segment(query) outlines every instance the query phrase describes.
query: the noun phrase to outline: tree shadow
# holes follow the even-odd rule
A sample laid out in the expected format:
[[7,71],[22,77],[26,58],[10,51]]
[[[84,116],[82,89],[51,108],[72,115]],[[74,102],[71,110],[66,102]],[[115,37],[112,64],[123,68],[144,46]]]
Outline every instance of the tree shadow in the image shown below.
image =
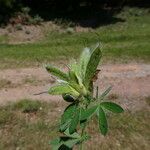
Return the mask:
[[77,23],[81,26],[84,27],[98,28],[98,27],[107,25],[112,24],[114,24],[118,22],[124,22],[125,20],[121,18],[115,16],[115,14],[119,13],[119,11],[106,9],[101,9],[97,11],[90,14],[89,15],[87,18],[86,14],[86,10],[85,12],[85,16],[84,16],[80,19],[79,19]]
[[[30,7],[31,9],[30,15],[32,16],[36,16],[37,14],[46,21],[55,21],[63,24],[63,23],[69,26],[78,26],[76,25],[83,27],[98,28],[98,27],[110,24],[114,24],[118,22],[124,22],[125,20],[121,18],[116,17],[116,14],[120,12],[122,10],[121,8],[107,7],[106,9],[104,5],[86,5],[74,7],[70,5],[69,7],[68,5],[61,3],[63,4],[54,6],[50,4],[48,6],[47,2],[43,3],[40,6],[40,3],[35,1],[35,6],[32,1],[31,5],[30,3],[27,3],[23,5],[26,7]],[[21,10],[17,9],[15,10],[11,9],[8,12],[7,10],[7,14],[1,15],[0,14],[0,18],[2,17],[5,19],[0,19],[2,24],[6,23],[6,26],[8,22],[9,24],[10,18],[17,12]],[[6,11],[5,9],[4,13]]]
[[[90,7],[81,7],[76,10],[70,11],[56,11],[43,10],[33,9],[31,14],[33,15],[37,14],[42,17],[45,21],[54,21],[58,20],[58,23],[60,19],[63,24],[63,20],[67,25],[67,23],[71,25],[72,26],[74,26],[78,25],[82,27],[98,28],[98,27],[111,24],[114,24],[118,22],[125,22],[125,20],[121,18],[114,16],[121,11],[120,7],[119,9],[103,8],[97,9]],[[71,21],[71,24],[70,23]]]

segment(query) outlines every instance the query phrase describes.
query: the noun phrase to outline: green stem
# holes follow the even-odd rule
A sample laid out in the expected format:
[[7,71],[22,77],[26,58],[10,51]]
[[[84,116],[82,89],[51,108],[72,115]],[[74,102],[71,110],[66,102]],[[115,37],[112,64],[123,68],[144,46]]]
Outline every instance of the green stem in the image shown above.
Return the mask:
[[80,146],[79,150],[83,150],[83,143],[81,143]]
[[[84,126],[81,131],[81,138],[83,136],[87,125],[87,122],[85,122]],[[79,150],[83,150],[83,143],[82,141],[79,147]],[[89,105],[86,105],[86,109],[88,106]]]
[[[87,125],[87,123],[86,121],[81,131],[81,138],[83,136]],[[79,150],[83,150],[83,141],[80,145],[80,146]]]
[[[82,128],[81,137],[83,136],[86,125],[85,125],[83,129]],[[79,150],[83,150],[83,141],[80,145],[80,146]]]

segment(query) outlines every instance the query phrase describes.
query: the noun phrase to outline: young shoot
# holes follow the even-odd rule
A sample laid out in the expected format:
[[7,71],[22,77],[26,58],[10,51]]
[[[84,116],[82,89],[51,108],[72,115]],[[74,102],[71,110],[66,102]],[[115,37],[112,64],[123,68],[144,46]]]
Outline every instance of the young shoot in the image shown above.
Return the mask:
[[[79,145],[79,150],[83,150],[83,143],[89,139],[90,139],[90,135],[86,132],[87,124],[89,124],[92,117],[95,115],[98,121],[99,130],[104,137],[108,131],[108,125],[106,116],[106,112],[120,113],[123,112],[123,108],[117,104],[112,102],[105,101],[106,95],[110,92],[111,88],[110,87],[100,95],[98,86],[94,92],[93,84],[98,78],[98,74],[100,70],[97,69],[101,59],[102,55],[99,43],[93,49],[87,48],[84,49],[78,61],[73,61],[69,66],[68,72],[64,72],[57,68],[53,66],[49,65],[46,66],[47,71],[57,78],[59,82],[48,90],[49,94],[54,95],[61,95],[64,100],[68,102],[68,106],[64,111],[61,117],[59,129],[61,136],[51,141],[51,145],[53,150],[72,150],[75,145]],[[96,93],[95,97],[94,93]]]

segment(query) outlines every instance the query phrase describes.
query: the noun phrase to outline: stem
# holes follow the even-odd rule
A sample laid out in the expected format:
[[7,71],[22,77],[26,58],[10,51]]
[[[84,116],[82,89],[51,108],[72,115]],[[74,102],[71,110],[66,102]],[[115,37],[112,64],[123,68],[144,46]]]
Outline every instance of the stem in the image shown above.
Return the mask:
[[81,143],[80,146],[79,150],[83,150],[83,143]]
[[[87,122],[85,122],[85,124],[83,128],[82,129],[81,134],[81,138],[83,136],[87,125]],[[83,150],[83,141],[80,145],[79,150]]]
[[[81,134],[81,138],[82,137],[84,133],[86,126],[86,124],[82,130]],[[83,141],[80,145],[80,146],[79,150],[83,150]]]
[[[81,131],[81,137],[82,137],[85,131],[87,124],[87,122],[85,122],[84,126]],[[83,150],[83,143],[82,141],[79,147],[79,150]],[[88,106],[89,105],[86,105],[86,109]]]

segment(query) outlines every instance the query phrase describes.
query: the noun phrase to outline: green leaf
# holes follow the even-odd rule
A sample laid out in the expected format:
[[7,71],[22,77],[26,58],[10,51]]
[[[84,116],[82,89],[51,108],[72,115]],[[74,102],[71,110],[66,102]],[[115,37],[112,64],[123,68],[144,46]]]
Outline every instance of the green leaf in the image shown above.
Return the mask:
[[68,127],[64,133],[65,135],[71,138],[76,139],[80,139],[82,137],[76,132],[75,132],[72,134],[69,133],[69,129]]
[[54,76],[58,78],[63,80],[68,81],[69,77],[68,79],[68,75],[57,68],[50,65],[47,65],[46,68],[46,70]]
[[70,80],[74,83],[77,83],[78,85],[78,82],[79,84],[78,79],[74,71],[70,70],[69,73]]
[[81,109],[77,109],[75,112],[70,125],[69,128],[69,132],[70,134],[74,133],[77,126],[79,122],[80,110]]
[[67,119],[69,120],[66,120],[66,123],[65,121],[62,125],[61,123],[59,130],[60,128],[60,132],[64,132],[69,126],[71,122],[71,119]]
[[70,65],[69,76],[71,80],[72,81],[73,81],[78,84],[80,85],[84,85],[82,84],[82,80],[81,75],[82,77],[81,72],[79,66],[76,61],[72,62]]
[[62,132],[66,130],[70,125],[75,112],[76,112],[77,106],[77,105],[73,103],[74,104],[70,104],[65,110],[62,116],[61,115],[61,120],[60,131],[62,131]]
[[96,111],[98,107],[99,106],[94,106],[84,111],[82,111],[80,120],[85,120],[91,117]]
[[60,142],[60,138],[56,138],[56,139],[50,141],[50,144],[53,145],[58,145]]
[[79,142],[79,139],[73,139],[68,137],[62,136],[60,137],[55,139],[50,142],[51,146],[52,146],[52,150],[72,150],[73,146]]
[[69,82],[69,85],[73,88],[79,93],[81,92],[81,90],[80,85],[73,82]]
[[90,85],[91,80],[93,77],[99,64],[102,54],[100,48],[99,44],[98,43],[96,47],[92,52],[87,66],[85,75],[84,84],[85,84],[88,89],[89,87],[89,83]]
[[67,145],[62,144],[59,148],[58,150],[71,150],[73,149],[66,146]]
[[80,69],[80,71],[82,75],[82,79],[84,79],[86,71],[87,65],[89,61],[91,53],[89,48],[85,48],[82,53],[80,57],[79,63],[80,67],[79,65]]
[[108,130],[108,126],[106,117],[105,113],[101,107],[100,106],[97,112],[99,123],[99,128],[101,132],[104,136],[107,134]]
[[50,88],[48,92],[49,94],[56,95],[68,94],[74,96],[74,97],[78,97],[79,95],[79,93],[73,88],[69,85],[67,84],[59,84],[61,85],[57,85]]
[[124,111],[122,107],[115,103],[111,102],[102,102],[100,105],[104,108],[115,113],[122,113]]
[[99,98],[101,100],[103,100],[106,95],[111,91],[112,87],[111,86],[103,92]]
[[73,149],[68,147],[64,144],[62,144],[60,148],[57,150],[71,150]]
[[87,120],[82,120],[81,117],[82,119],[82,114],[84,114],[85,110],[86,109],[80,108],[80,126],[83,130],[86,126]]
[[57,138],[51,141],[50,140],[51,147],[52,145],[52,150],[59,150],[59,148],[61,145],[61,139],[59,138]]
[[69,139],[71,140],[67,140],[64,144],[69,148],[74,148],[72,147],[80,141],[80,139]]
[[73,103],[74,104],[70,104],[65,110],[61,118],[61,124],[63,124],[70,119],[72,119],[73,116],[77,108],[77,105]]

